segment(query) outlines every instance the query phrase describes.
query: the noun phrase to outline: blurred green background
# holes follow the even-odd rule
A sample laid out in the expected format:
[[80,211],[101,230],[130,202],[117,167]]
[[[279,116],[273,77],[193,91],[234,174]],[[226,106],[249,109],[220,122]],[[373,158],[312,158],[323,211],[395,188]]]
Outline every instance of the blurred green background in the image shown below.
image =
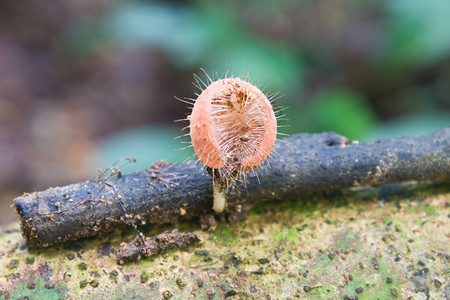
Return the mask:
[[16,216],[10,206],[13,198],[22,193],[94,178],[99,168],[104,168],[123,156],[137,157],[137,163],[124,166],[124,172],[147,168],[153,160],[163,159],[173,162],[181,162],[192,152],[175,150],[184,146],[176,138],[185,124],[172,122],[187,116],[188,108],[173,97],[194,97],[193,74],[206,78],[201,68],[212,76],[249,74],[252,81],[269,92],[284,95],[275,103],[282,107],[287,106],[284,133],[333,131],[360,141],[429,133],[450,124],[450,0],[436,0],[354,1],[350,0],[208,1],[43,1],[0,1],[0,222],[8,222]]

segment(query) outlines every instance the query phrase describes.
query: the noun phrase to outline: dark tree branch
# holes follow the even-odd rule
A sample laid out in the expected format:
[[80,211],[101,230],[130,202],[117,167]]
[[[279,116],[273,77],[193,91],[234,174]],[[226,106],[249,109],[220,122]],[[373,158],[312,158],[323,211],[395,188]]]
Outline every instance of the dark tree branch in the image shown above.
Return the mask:
[[[411,180],[445,182],[450,182],[450,128],[445,128],[431,135],[396,139],[389,139],[368,143],[351,143],[345,138],[334,133],[310,134],[295,135],[278,143],[270,161],[257,170],[257,177],[251,171],[247,177],[247,183],[245,188],[227,194],[228,206],[227,210],[230,215],[239,210],[242,204],[251,204],[264,201],[298,199],[333,190],[357,186],[377,185]],[[130,174],[113,176],[103,180],[89,181],[27,194],[15,199],[15,205],[21,219],[21,226],[23,235],[30,246],[47,246],[57,243],[102,234],[128,223],[119,204],[119,200],[123,204],[127,212],[136,223],[156,224],[171,223],[212,214],[212,189],[211,178],[203,168],[192,163],[183,164],[158,164],[147,170]]]

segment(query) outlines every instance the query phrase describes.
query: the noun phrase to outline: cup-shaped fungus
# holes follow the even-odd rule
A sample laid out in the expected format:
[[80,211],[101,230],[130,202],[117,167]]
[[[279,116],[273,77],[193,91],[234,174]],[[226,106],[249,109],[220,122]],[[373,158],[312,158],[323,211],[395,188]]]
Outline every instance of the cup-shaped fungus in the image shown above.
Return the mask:
[[194,151],[204,165],[212,170],[214,185],[214,202],[213,207],[214,211],[219,213],[223,211],[226,205],[225,194],[228,187],[245,172],[257,167],[265,161],[271,154],[275,144],[277,132],[277,121],[270,101],[262,91],[253,85],[239,78],[227,78],[217,80],[204,89],[195,102],[190,118],[190,134]]

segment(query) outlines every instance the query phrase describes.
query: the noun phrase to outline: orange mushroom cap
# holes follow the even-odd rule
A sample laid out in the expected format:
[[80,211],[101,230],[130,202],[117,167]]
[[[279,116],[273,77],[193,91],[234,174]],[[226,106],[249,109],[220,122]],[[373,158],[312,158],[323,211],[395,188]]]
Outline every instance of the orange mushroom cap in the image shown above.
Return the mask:
[[238,78],[225,78],[211,83],[199,96],[194,105],[190,119],[190,134],[194,150],[197,155],[204,165],[220,171],[221,176],[230,176],[235,172],[245,172],[262,164],[271,154],[275,144],[277,132],[277,121],[271,103],[265,94],[252,84]]

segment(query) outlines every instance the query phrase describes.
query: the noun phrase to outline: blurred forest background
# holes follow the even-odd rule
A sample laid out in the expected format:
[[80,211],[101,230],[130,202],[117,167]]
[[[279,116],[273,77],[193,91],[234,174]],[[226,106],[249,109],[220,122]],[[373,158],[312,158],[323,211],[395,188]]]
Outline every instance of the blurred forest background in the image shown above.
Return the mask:
[[450,124],[450,0],[416,0],[374,1],[339,0],[219,1],[92,1],[74,0],[56,1],[0,1],[0,224],[15,219],[15,212],[10,206],[14,197],[23,193],[95,178],[98,169],[106,167],[122,156],[137,157],[137,163],[124,167],[128,171],[147,168],[151,162],[160,159],[178,163],[191,154],[191,150],[175,151],[183,146],[176,138],[184,125],[172,121],[184,118],[189,111],[184,103],[177,101],[173,97],[194,97],[193,74],[206,78],[201,67],[209,74],[248,74],[254,83],[265,88],[268,93],[279,92],[281,96],[276,105],[290,107],[286,110],[285,133],[333,131],[361,141],[428,133]]

